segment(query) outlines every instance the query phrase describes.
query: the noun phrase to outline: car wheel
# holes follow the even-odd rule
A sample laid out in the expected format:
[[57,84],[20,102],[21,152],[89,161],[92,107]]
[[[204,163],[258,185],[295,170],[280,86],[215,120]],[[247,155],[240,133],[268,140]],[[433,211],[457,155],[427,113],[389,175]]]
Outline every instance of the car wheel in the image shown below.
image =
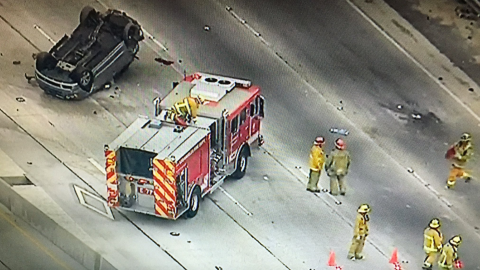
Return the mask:
[[246,147],[243,147],[241,150],[240,154],[237,159],[236,169],[232,176],[235,179],[240,179],[245,175],[248,162],[248,152]]
[[198,211],[201,197],[201,192],[199,186],[195,187],[192,194],[190,198],[189,210],[186,212],[186,216],[187,218],[191,218],[195,217]]
[[140,27],[137,25],[131,22],[129,22],[125,27],[124,29],[123,38],[125,42],[127,42],[131,40],[133,40],[137,42],[141,40],[142,40],[143,34],[143,33]]
[[85,6],[82,10],[80,14],[80,23],[82,23],[89,18],[89,17],[92,13],[96,13],[96,11],[93,7],[89,6]]
[[37,54],[36,59],[36,66],[35,66],[38,71],[41,71],[46,69],[49,70],[54,69],[58,61],[49,53],[47,52],[41,52]]
[[83,67],[78,67],[72,72],[71,77],[75,82],[77,82],[81,89],[88,92],[92,92],[94,77],[93,72]]

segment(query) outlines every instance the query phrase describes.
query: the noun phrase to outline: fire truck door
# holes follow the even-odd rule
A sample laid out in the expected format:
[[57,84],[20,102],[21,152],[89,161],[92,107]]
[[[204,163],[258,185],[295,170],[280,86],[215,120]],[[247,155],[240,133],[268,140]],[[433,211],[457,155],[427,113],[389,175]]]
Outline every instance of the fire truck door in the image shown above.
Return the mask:
[[239,140],[241,144],[250,138],[250,121],[247,121],[247,107],[240,112],[239,119]]
[[186,202],[188,195],[187,190],[188,184],[187,186],[188,168],[186,168],[177,176],[176,180],[177,188],[177,202],[181,203],[184,206],[186,206]]
[[264,103],[263,97],[259,96],[257,96],[252,102],[250,105],[250,113],[251,123],[250,136],[251,136],[259,131],[260,127],[260,122],[264,115],[264,107],[263,103]]

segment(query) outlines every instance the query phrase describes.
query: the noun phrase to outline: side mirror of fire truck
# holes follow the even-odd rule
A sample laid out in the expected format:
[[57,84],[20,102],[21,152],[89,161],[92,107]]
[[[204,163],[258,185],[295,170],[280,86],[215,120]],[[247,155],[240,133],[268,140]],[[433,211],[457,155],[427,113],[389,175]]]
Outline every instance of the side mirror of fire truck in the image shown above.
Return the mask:
[[157,97],[153,99],[154,109],[154,114],[156,118],[159,114],[160,116],[161,111],[162,111],[160,107],[161,99],[160,97]]

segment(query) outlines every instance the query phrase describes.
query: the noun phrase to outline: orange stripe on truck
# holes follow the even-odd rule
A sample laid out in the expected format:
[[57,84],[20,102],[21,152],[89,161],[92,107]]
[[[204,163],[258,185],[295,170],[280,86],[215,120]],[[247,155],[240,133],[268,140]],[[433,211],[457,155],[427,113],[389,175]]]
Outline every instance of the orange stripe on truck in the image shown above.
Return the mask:
[[153,173],[154,187],[155,209],[155,214],[159,215],[163,217],[172,218],[176,218],[176,197],[175,170],[175,166],[172,162],[163,160],[153,159]]
[[119,200],[118,181],[116,171],[116,155],[115,151],[110,150],[106,147],[105,152],[106,163],[105,166],[106,170],[107,190],[107,202],[110,207],[119,207]]

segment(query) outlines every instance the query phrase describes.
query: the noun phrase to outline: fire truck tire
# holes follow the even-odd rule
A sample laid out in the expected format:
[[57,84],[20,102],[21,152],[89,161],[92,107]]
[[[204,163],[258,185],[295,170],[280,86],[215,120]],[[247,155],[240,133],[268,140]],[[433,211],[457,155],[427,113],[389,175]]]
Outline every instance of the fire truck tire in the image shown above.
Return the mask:
[[245,175],[248,162],[249,153],[246,147],[243,147],[240,152],[240,154],[237,159],[236,169],[232,176],[235,179],[241,179]]
[[201,192],[199,186],[195,187],[190,198],[190,207],[188,211],[186,212],[186,216],[187,218],[191,218],[195,217],[198,211],[200,203],[201,196]]

